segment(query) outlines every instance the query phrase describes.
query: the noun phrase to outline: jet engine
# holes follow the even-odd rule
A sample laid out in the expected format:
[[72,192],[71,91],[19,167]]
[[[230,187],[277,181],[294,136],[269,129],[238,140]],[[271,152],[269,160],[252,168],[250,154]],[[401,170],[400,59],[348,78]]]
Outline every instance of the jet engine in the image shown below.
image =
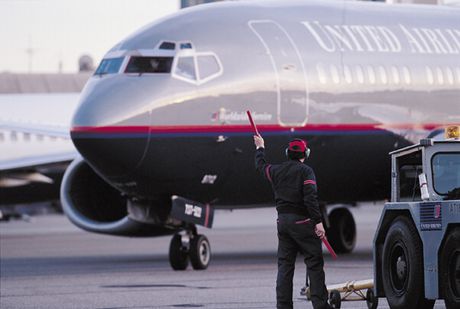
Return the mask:
[[135,220],[129,215],[128,208],[128,199],[103,179],[81,158],[72,162],[65,173],[61,187],[61,201],[63,210],[71,222],[82,229],[92,232],[99,233],[123,236],[156,236],[168,234],[175,232],[165,229],[164,225],[160,224],[143,223]]

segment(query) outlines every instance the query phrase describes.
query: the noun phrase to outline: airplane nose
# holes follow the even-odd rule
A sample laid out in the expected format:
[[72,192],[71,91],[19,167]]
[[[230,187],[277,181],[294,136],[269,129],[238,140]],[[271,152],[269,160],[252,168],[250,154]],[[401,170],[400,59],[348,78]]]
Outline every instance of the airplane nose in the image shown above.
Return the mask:
[[76,148],[88,163],[103,176],[114,180],[132,173],[142,161],[149,139],[150,112],[145,109],[146,93],[128,81],[103,80],[98,82],[97,86],[93,87],[90,82],[85,89],[80,100],[80,104],[72,120],[71,138]]

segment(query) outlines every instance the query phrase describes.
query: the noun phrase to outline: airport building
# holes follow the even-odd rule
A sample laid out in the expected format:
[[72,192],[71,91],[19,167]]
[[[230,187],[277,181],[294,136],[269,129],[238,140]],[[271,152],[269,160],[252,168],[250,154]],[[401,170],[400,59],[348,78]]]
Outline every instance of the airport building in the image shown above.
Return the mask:
[[92,74],[92,72],[81,72],[77,73],[49,73],[41,74],[37,73],[32,74],[26,73],[0,73],[0,94],[42,93],[77,93],[81,91],[89,78]]
[[[451,5],[453,5],[460,6],[460,0],[348,0],[351,1],[364,1],[381,2],[385,2],[390,4],[397,3],[411,3],[428,4]],[[181,0],[181,8],[183,8],[200,4],[215,2],[220,1],[236,1],[234,0]]]
[[226,1],[224,0],[181,0],[181,8],[183,8],[200,4],[215,2],[220,1]]

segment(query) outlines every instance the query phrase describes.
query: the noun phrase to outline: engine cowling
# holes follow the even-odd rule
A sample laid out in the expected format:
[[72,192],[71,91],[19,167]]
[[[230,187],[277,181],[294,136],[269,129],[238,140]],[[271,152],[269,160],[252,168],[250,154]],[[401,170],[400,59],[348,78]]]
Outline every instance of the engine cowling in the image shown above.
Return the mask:
[[71,162],[64,175],[61,187],[61,201],[63,210],[71,222],[82,229],[91,232],[122,236],[157,236],[173,233],[162,224],[148,224],[134,220],[128,215],[127,199],[116,189],[109,184],[94,171],[81,157]]

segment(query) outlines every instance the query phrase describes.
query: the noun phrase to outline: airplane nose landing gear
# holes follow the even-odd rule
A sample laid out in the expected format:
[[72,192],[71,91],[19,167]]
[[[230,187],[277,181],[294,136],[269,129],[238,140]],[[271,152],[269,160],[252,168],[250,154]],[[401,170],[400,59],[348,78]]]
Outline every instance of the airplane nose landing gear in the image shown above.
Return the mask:
[[211,249],[209,241],[206,236],[197,233],[196,227],[192,226],[188,231],[176,233],[173,237],[170,243],[169,254],[169,260],[171,267],[175,270],[184,270],[188,267],[189,261],[190,261],[194,270],[203,270],[207,268],[211,260]]
[[175,234],[170,244],[169,257],[170,264],[174,270],[185,270],[190,260],[194,270],[203,270],[207,268],[211,260],[211,249],[209,241],[206,236],[197,233],[196,225],[200,225],[211,229],[214,215],[212,207],[208,204],[204,204],[177,196],[172,196],[172,202],[171,217],[183,223],[180,227],[182,231]]

